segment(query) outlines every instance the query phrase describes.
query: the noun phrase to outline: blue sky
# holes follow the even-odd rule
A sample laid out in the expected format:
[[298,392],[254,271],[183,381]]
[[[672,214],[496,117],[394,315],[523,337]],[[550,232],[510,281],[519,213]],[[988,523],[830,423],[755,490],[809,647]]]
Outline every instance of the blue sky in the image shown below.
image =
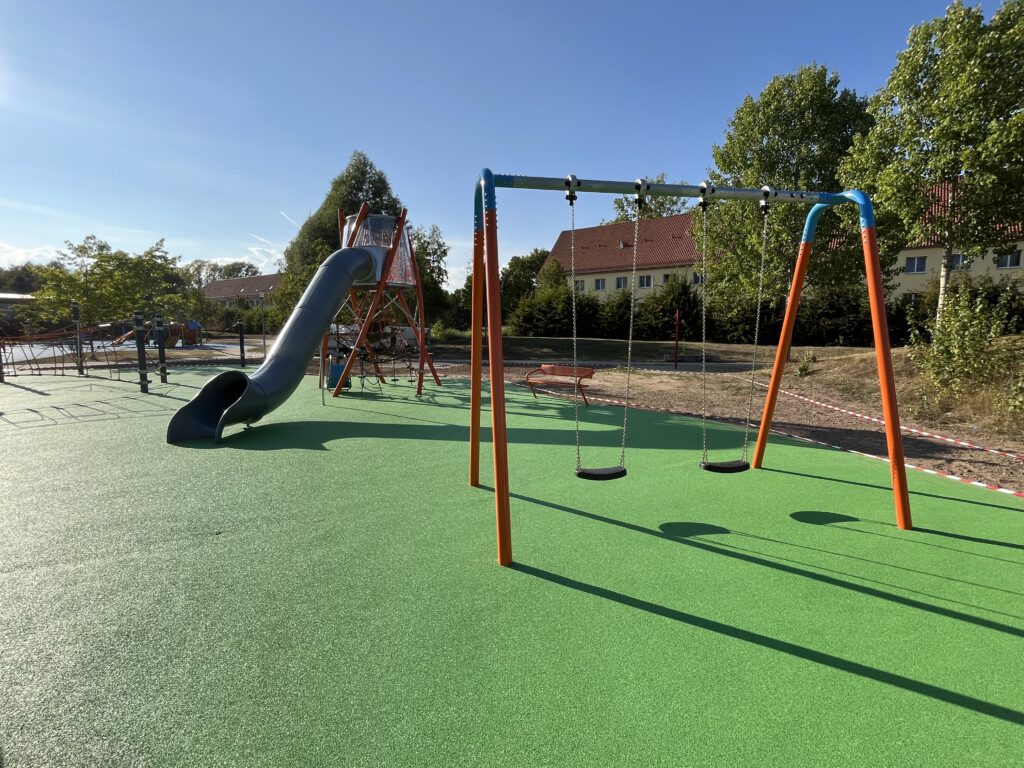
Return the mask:
[[[779,2],[461,2],[196,2],[13,0],[0,4],[0,265],[48,259],[63,242],[94,234],[117,247],[141,251],[163,236],[170,252],[186,261],[249,259],[270,273],[299,224],[316,207],[354,149],[362,149],[387,175],[416,225],[438,224],[453,250],[449,258],[450,284],[461,285],[470,253],[473,187],[482,166],[503,173],[629,180],[666,171],[670,181],[700,182],[734,111],[746,94],[757,95],[771,77],[814,62],[838,71],[845,86],[870,94],[883,84],[912,25],[944,13],[946,0],[863,0],[859,3]],[[502,263],[535,247],[549,247],[568,224],[568,209],[558,193],[499,189],[498,212]],[[611,198],[591,195],[578,203],[578,226],[592,225],[611,214]],[[990,16],[998,3],[981,4]]]

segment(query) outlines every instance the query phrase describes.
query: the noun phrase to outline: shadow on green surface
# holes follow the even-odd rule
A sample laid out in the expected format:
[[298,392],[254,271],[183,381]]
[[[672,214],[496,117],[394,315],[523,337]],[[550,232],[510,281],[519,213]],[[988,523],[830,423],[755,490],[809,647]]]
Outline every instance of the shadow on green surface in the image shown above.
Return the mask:
[[[398,415],[395,422],[364,422],[315,420],[298,422],[259,424],[224,436],[221,445],[242,450],[325,450],[327,443],[344,439],[417,440],[468,443],[468,426],[418,419],[416,423],[404,415]],[[699,428],[683,427],[690,435],[651,429],[633,429],[627,443],[630,448],[679,448],[686,445],[699,445]],[[507,430],[509,444],[517,445],[573,446],[574,434],[571,423],[564,428],[541,429],[510,426]],[[583,446],[598,448],[619,448],[621,444],[621,425],[605,424],[598,429],[592,424],[582,434]],[[708,433],[716,451],[737,451],[742,447],[743,433],[733,428],[709,426]],[[217,444],[194,442],[182,443],[191,448],[215,448]],[[481,428],[481,440],[489,443],[492,430],[487,426]]]
[[[789,516],[798,522],[816,525],[829,525],[852,522],[869,524],[893,528],[892,524],[838,513],[814,511],[797,511]],[[1024,545],[1016,543],[961,534],[915,526],[912,530],[917,533],[921,533],[991,546],[1001,547],[1024,551]],[[921,542],[899,536],[889,536],[875,532],[856,529],[844,528],[856,532],[882,536],[897,540],[906,540],[931,546],[941,546],[925,542]],[[952,551],[970,555],[980,554],[963,550],[940,547]],[[1007,562],[1017,563],[1017,561],[994,558]]]
[[[662,524],[657,530],[556,503],[512,493],[512,497],[535,504],[658,538],[683,544],[699,550],[861,594],[881,599],[894,604],[981,627],[1024,639],[1024,629],[1011,625],[955,610],[838,577],[845,576],[858,579],[948,602],[1024,620],[1022,617],[905,587],[816,565],[812,565],[774,555],[775,560],[767,559],[764,554],[730,544],[713,543],[693,538],[702,534],[692,532],[707,524],[687,522],[670,522]],[[717,526],[709,526],[703,530],[733,534],[741,533]],[[801,565],[811,567],[827,573],[809,570]],[[675,535],[672,531],[681,531],[686,535]],[[837,554],[822,550],[817,550],[825,554]]]
[[525,564],[516,562],[510,568],[520,573],[690,626],[788,655],[967,709],[974,712],[1018,725],[1024,725],[1024,712],[979,699],[918,680],[765,635],[654,603]]
[[[875,484],[822,475],[818,475],[769,467],[761,467],[764,471],[855,486],[892,492],[892,486]],[[910,495],[937,499],[946,501],[969,504],[1017,512],[1023,512],[1024,508],[966,499],[928,493],[920,491],[910,490]]]

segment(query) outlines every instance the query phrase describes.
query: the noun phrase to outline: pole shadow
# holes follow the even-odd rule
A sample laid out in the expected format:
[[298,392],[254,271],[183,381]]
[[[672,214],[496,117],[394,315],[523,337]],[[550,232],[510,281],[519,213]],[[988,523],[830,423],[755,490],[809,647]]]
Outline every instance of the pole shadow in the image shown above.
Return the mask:
[[[767,467],[761,467],[762,471],[770,472],[826,481],[867,488],[882,490],[891,493],[893,489],[889,486],[881,485],[833,477]],[[1022,508],[967,499],[963,499],[918,491],[910,490],[910,496],[918,496],[948,501],[1017,512],[1023,512]]]
[[1017,725],[1024,725],[1024,712],[970,696],[892,672],[887,671],[783,640],[661,605],[515,561],[510,567],[514,571],[688,626],[754,645],[940,701],[980,714]]
[[[918,541],[905,535],[891,536],[885,533],[846,527],[840,524],[853,522],[874,525],[886,528],[896,527],[889,523],[839,513],[820,511],[799,511],[789,514],[793,520],[807,524],[823,526],[833,526],[838,529],[933,547],[971,556],[987,558],[1014,564],[1024,565],[1024,562],[945,546],[929,542]],[[919,533],[985,545],[1007,548],[1024,552],[1024,545],[1016,543],[949,532],[915,526],[912,530]]]
[[[738,546],[707,542],[693,537],[701,534],[689,533],[685,536],[672,535],[672,531],[697,531],[704,523],[676,522],[664,523],[656,530],[579,509],[511,492],[512,497],[535,504],[657,538],[682,544],[710,554],[714,554],[771,570],[799,577],[866,596],[874,597],[893,604],[980,627],[1019,638],[1024,638],[1024,629],[1012,625],[926,602],[840,577],[850,577],[944,601],[1017,619],[1021,617],[904,587],[786,558],[775,556],[777,560],[770,560],[758,553]],[[714,525],[716,532],[737,533]],[[808,567],[819,568],[813,572]]]

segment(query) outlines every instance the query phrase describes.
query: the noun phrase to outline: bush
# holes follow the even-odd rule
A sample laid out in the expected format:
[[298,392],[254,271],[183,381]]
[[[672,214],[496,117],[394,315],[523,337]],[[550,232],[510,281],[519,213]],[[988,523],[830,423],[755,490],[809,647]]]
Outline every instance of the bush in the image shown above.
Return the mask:
[[960,395],[968,386],[987,383],[1009,373],[1011,363],[1005,351],[998,348],[996,342],[1006,328],[1006,299],[993,304],[982,294],[966,288],[947,292],[942,315],[927,326],[932,342],[927,344],[920,333],[913,332],[910,350],[911,358],[926,374],[936,386]]
[[[699,297],[695,295],[688,283],[682,280],[676,275],[672,275],[668,282],[659,287],[649,296],[637,305],[635,336],[640,339],[655,340],[672,340],[675,334],[675,316],[677,309],[680,314],[680,331],[681,339],[692,340],[700,337],[701,310]],[[628,300],[626,306],[628,311]]]
[[[521,300],[509,320],[511,334],[525,336],[567,337],[572,335],[572,296],[567,286],[561,286],[544,288]],[[588,337],[598,335],[598,319],[602,304],[594,295],[581,294],[576,296],[577,314],[577,336]]]

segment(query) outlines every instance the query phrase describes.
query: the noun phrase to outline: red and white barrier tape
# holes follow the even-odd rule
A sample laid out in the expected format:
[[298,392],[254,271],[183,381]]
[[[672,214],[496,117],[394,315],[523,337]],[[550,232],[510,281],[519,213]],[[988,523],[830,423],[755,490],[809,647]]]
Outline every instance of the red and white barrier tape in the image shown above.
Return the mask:
[[[1024,498],[1024,493],[992,484],[972,480],[938,470],[931,469],[904,462],[904,466],[911,469],[1020,498]],[[772,432],[783,436],[888,463],[888,457],[868,453],[786,432],[773,428]],[[701,418],[701,414],[679,409],[650,407],[632,404],[630,407],[646,410],[665,412],[697,418]],[[588,400],[620,406],[625,405],[624,401],[590,395]],[[537,391],[561,399],[571,399],[564,393],[537,387]],[[744,421],[739,419],[711,416],[706,416],[710,420],[743,425]],[[506,382],[511,385],[526,387],[518,382]],[[752,428],[757,428],[758,424],[749,424]]]

